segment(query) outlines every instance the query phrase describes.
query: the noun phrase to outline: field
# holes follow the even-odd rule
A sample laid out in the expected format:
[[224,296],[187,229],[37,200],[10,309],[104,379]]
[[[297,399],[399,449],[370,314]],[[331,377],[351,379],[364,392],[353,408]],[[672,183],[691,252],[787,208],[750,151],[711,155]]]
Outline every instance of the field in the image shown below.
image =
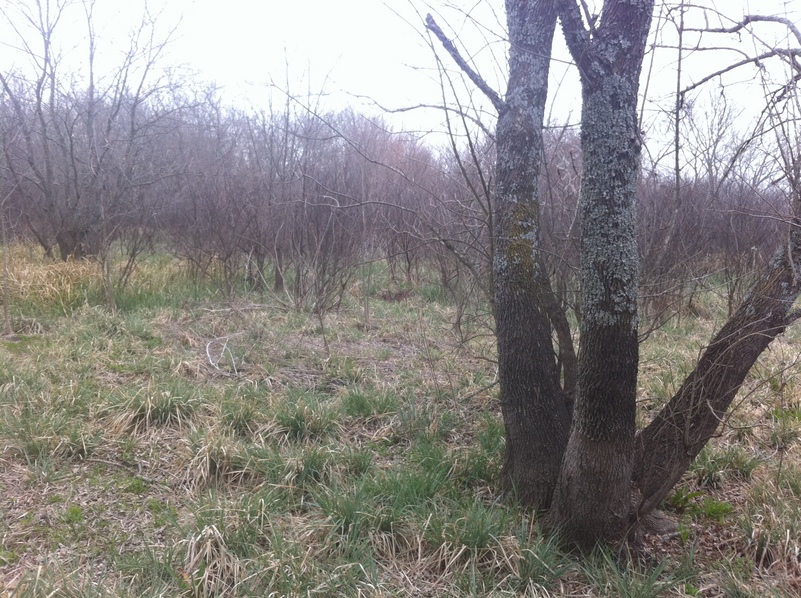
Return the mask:
[[[801,594],[801,462],[797,449],[801,428],[801,390],[797,381],[801,333],[796,326],[772,346],[755,367],[720,434],[703,452],[663,508],[679,525],[677,533],[649,537],[631,553],[566,554],[538,531],[535,517],[498,498],[496,485],[504,443],[493,360],[493,339],[485,334],[467,338],[453,329],[457,308],[434,280],[391,281],[384,266],[375,263],[370,279],[355,280],[342,307],[321,319],[287,307],[281,296],[240,291],[223,294],[213,279],[193,280],[183,265],[165,255],[144,260],[118,299],[115,314],[104,308],[99,272],[93,263],[53,263],[39,259],[32,248],[14,247],[8,285],[15,335],[0,340],[0,596],[83,597],[116,596],[613,596],[789,596]],[[711,285],[681,314],[651,334],[643,345],[640,384],[642,422],[676,390],[714,328],[725,318],[725,302]],[[370,309],[369,324],[362,313],[366,295]]]

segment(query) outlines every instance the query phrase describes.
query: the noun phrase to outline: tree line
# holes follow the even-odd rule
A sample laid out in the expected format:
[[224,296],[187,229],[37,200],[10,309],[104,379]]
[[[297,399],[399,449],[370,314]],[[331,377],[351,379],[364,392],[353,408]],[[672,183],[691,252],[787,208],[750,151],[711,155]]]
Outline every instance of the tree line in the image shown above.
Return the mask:
[[[433,270],[446,290],[477,285],[483,298],[491,298],[492,213],[496,144],[494,136],[479,131],[468,143],[434,146],[409,133],[394,131],[385,118],[368,116],[349,109],[317,112],[304,101],[287,96],[285,104],[249,111],[227,107],[215,91],[175,87],[174,82],[138,91],[121,86],[109,90],[73,89],[57,78],[32,80],[13,74],[2,76],[1,104],[3,214],[11,237],[33,240],[52,259],[115,258],[108,282],[112,290],[124,287],[139,256],[157,249],[171,252],[199,276],[217,272],[226,286],[245,279],[256,289],[274,289],[288,294],[296,307],[335,305],[356,268],[371,260],[386,259],[395,277],[412,281],[424,267]],[[638,233],[644,302],[654,314],[677,304],[712,276],[734,306],[749,275],[771,255],[778,239],[779,221],[763,216],[781,211],[782,193],[772,182],[770,157],[745,152],[733,158],[738,140],[704,139],[695,133],[694,143],[707,154],[680,179],[678,195],[671,173],[654,167],[638,181]],[[541,159],[543,165],[541,226],[548,266],[561,301],[577,311],[578,230],[582,159],[579,135],[573,128],[555,126],[546,131]],[[718,173],[723,166],[729,169],[723,181]]]

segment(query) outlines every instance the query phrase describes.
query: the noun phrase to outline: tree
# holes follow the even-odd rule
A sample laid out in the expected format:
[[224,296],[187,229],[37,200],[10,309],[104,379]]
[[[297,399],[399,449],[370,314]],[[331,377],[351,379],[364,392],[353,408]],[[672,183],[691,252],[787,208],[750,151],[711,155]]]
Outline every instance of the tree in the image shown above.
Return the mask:
[[[95,0],[37,0],[33,2],[11,2],[0,11],[0,15],[13,29],[24,65],[0,75],[0,86],[5,108],[19,132],[15,141],[4,146],[6,169],[24,203],[26,223],[49,257],[57,247],[61,259],[96,257],[102,265],[102,282],[108,306],[115,307],[115,290],[124,287],[139,254],[147,244],[146,233],[152,231],[159,200],[156,190],[163,180],[176,174],[169,170],[170,161],[158,156],[160,143],[170,131],[179,109],[173,102],[177,86],[169,72],[157,68],[169,41],[157,41],[158,20],[146,10],[115,65],[107,73],[99,68],[100,37],[95,30]],[[81,12],[85,35],[79,49],[87,51],[80,63],[86,76],[69,71],[59,39],[66,26]],[[125,264],[115,274],[112,270],[112,252],[118,248],[124,251]]]
[[560,18],[569,49],[579,69],[582,91],[581,141],[584,167],[581,196],[581,338],[576,399],[572,427],[554,497],[551,519],[569,537],[588,544],[599,538],[619,539],[628,526],[632,459],[635,432],[638,355],[638,265],[635,199],[639,170],[640,140],[637,117],[638,89],[647,36],[654,8],[653,0],[634,2],[605,2],[598,26],[586,31],[575,2],[559,1]]
[[[786,245],[777,254],[744,302],[717,334],[675,396],[643,431],[636,433],[636,389],[638,362],[638,262],[635,207],[641,144],[637,112],[640,75],[654,9],[654,0],[606,0],[598,17],[590,14],[587,3],[570,0],[506,0],[509,52],[508,88],[503,99],[471,68],[431,16],[426,23],[458,65],[491,101],[498,114],[496,133],[497,153],[494,211],[494,308],[498,350],[501,405],[507,437],[502,485],[524,505],[548,512],[545,525],[560,532],[566,541],[583,546],[624,540],[655,510],[716,429],[752,365],[768,344],[798,316],[790,309],[801,288],[801,282],[795,273],[801,265],[800,192],[796,161],[785,167],[794,216]],[[576,384],[559,369],[551,338],[562,327],[565,315],[553,293],[544,262],[541,240],[539,180],[551,45],[558,21],[580,76],[582,95],[581,141],[582,165],[580,256],[581,281],[578,368]],[[739,32],[748,24],[763,21],[781,22],[794,32],[791,22],[772,17],[748,17],[742,22],[718,32]],[[784,57],[795,70],[798,52],[778,50],[760,57]]]

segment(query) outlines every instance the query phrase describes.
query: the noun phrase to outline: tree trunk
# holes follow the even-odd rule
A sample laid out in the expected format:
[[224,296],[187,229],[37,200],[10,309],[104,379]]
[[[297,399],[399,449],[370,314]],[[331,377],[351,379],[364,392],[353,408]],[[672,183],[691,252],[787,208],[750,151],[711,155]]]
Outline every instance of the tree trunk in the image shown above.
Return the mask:
[[790,311],[801,290],[801,281],[798,276],[801,266],[801,221],[797,218],[791,225],[790,242],[781,248],[746,299],[716,335],[704,352],[695,369],[685,380],[676,394],[637,438],[634,472],[634,481],[641,495],[637,516],[644,517],[657,507],[679,480],[690,464],[714,434],[752,366],[765,349],[798,315]]
[[560,0],[560,17],[568,44],[580,70],[583,101],[581,131],[583,166],[581,201],[581,319],[577,393],[572,428],[547,524],[558,529],[567,542],[588,546],[600,541],[622,541],[630,523],[630,487],[635,433],[638,356],[637,306],[638,286],[638,256],[636,242],[636,187],[639,171],[640,144],[637,123],[638,85],[645,45],[653,11],[653,0],[605,2],[600,24],[591,36],[585,31],[573,0]]
[[86,257],[84,242],[84,236],[82,232],[71,229],[63,229],[56,234],[56,241],[59,248],[60,256],[62,261],[66,261],[71,258],[75,260],[79,260]]
[[545,297],[548,317],[552,328],[555,334],[558,345],[557,362],[557,371],[562,383],[562,388],[568,401],[572,413],[572,403],[576,388],[578,363],[572,336],[572,332],[565,308],[553,288],[550,278],[546,276],[545,281],[548,285]]
[[281,248],[276,248],[274,256],[274,282],[273,289],[275,293],[282,293],[285,291],[284,274],[283,268],[284,268],[283,252]]
[[254,290],[258,292],[263,292],[266,288],[266,281],[264,275],[265,264],[267,255],[264,246],[259,243],[254,243],[248,256],[246,263],[246,280],[249,286]]
[[547,91],[550,53],[556,21],[554,0],[506,0],[510,42],[509,81],[504,108],[500,109],[497,127],[497,172],[494,212],[496,248],[493,267],[494,281],[494,304],[499,364],[500,398],[506,433],[506,449],[502,475],[503,490],[516,494],[523,505],[544,509],[549,506],[568,435],[570,418],[569,403],[560,386],[553,348],[545,298],[549,288],[540,248],[538,184],[541,166],[542,129]]

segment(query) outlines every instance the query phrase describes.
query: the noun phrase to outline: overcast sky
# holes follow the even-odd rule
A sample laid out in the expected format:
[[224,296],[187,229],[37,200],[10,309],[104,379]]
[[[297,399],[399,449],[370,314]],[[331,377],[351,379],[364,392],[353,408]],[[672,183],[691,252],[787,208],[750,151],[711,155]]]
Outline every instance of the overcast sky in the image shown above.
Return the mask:
[[[384,106],[396,108],[441,101],[438,73],[422,20],[427,12],[433,12],[444,29],[453,35],[487,81],[502,93],[505,46],[503,0],[460,0],[423,2],[418,0],[148,0],[153,13],[162,12],[158,18],[161,36],[177,23],[177,28],[164,63],[181,64],[197,72],[202,80],[217,82],[230,100],[241,103],[260,102],[269,83],[288,84],[294,94],[325,91],[334,106],[356,101],[355,96],[368,96]],[[100,56],[111,64],[132,27],[140,20],[145,0],[96,0],[95,19]],[[576,71],[560,61],[553,66],[551,92],[555,98],[553,118],[562,121],[578,115]],[[703,0],[709,7],[716,7],[735,18],[747,12],[787,15],[798,22],[801,2],[781,0]],[[26,32],[23,22],[7,0],[2,0],[5,22],[0,24],[0,69],[22,66],[27,58],[13,52],[21,46],[16,32]],[[69,60],[79,63],[86,54],[81,44],[86,29],[79,0],[57,30]],[[663,102],[675,84],[673,72],[676,52],[661,50],[656,61],[650,91],[657,104]],[[721,67],[727,60],[740,59],[736,52],[702,53],[686,58],[685,79],[687,83]],[[767,42],[785,43],[786,32],[779,26],[767,25],[760,30]],[[754,83],[755,69],[746,69],[728,80]],[[438,117],[406,116],[407,127],[419,120],[424,128]],[[740,50],[754,52],[754,42],[743,35]],[[675,28],[665,26],[662,42],[675,40]],[[741,95],[744,102],[757,99],[754,90]],[[568,60],[564,50],[557,50],[556,58]],[[33,6],[36,0],[9,0]],[[444,56],[448,68],[454,67]],[[591,7],[602,3],[589,1]]]

